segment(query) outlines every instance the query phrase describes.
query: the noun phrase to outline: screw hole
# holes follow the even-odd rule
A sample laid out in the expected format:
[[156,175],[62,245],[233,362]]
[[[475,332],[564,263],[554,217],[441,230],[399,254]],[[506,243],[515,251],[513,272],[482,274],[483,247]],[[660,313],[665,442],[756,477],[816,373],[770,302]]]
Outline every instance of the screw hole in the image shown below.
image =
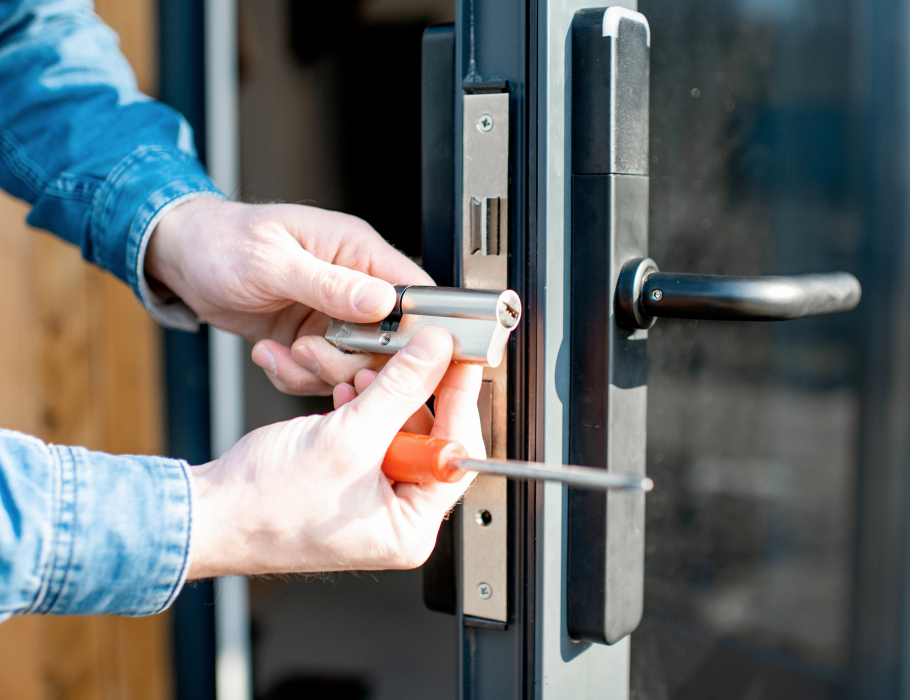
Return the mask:
[[384,346],[388,345],[390,343],[391,339],[391,335],[388,333],[383,333],[380,338],[380,344]]
[[475,520],[478,524],[485,527],[490,525],[492,521],[492,517],[491,513],[487,510],[482,510],[477,513]]

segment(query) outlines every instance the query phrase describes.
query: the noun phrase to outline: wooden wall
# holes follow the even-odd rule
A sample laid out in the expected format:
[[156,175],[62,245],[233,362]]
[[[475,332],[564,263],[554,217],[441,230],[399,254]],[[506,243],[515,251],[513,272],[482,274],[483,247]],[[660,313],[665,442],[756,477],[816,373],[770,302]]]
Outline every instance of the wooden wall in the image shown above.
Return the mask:
[[[28,207],[0,192],[0,358],[0,426],[24,431],[54,443],[79,445],[115,453],[159,453],[163,452],[160,331],[124,284],[85,263],[77,249],[23,224]],[[149,618],[81,617],[59,618],[36,616],[14,619],[0,625],[0,697],[18,700],[163,700],[172,696],[169,618],[166,614]],[[154,94],[156,87],[156,6],[154,0],[98,0],[96,9],[120,34],[124,51],[134,67],[143,90]]]

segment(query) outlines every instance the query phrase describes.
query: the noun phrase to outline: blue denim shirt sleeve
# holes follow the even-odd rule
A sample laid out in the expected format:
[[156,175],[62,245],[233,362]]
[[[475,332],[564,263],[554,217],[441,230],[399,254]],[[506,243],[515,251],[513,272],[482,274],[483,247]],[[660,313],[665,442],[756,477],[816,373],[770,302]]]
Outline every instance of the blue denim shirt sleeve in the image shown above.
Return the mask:
[[155,226],[166,211],[191,197],[222,196],[195,156],[191,129],[180,114],[140,93],[133,72],[119,50],[118,36],[94,14],[91,0],[0,0],[0,82],[4,93],[0,105],[0,187],[33,205],[28,222],[79,246],[85,259],[106,269],[130,285],[153,315],[165,325],[193,331],[199,322],[186,306],[168,307],[153,295],[143,275],[145,250]]
[[191,485],[187,463],[159,457],[115,456],[75,448],[47,445],[36,438],[0,429],[0,621],[16,614],[43,613],[65,615],[107,613],[135,616],[159,612],[171,604],[185,581],[189,556]]

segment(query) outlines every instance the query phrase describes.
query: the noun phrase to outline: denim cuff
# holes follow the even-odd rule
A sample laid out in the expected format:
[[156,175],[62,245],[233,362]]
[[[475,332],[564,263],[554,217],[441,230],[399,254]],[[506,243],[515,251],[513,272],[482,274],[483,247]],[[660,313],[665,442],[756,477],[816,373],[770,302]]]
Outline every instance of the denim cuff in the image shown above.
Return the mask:
[[188,463],[161,457],[133,456],[114,456],[71,447],[49,446],[55,462],[55,485],[53,538],[48,555],[41,589],[30,612],[62,615],[83,614],[112,614],[139,616],[160,612],[172,604],[186,580],[189,560],[192,491]]
[[[200,325],[200,318],[177,296],[164,301],[152,290],[145,276],[145,259],[148,245],[152,235],[163,216],[180,204],[202,197],[223,197],[207,191],[189,193],[172,200],[159,209],[141,232],[134,271],[137,282],[134,288],[143,304],[156,321],[163,326],[172,329],[190,332],[198,332]],[[130,241],[133,234],[131,230]]]
[[[206,174],[202,166],[194,156],[175,148],[148,146],[136,150],[119,163],[106,179],[97,196],[91,223],[91,236],[97,263],[128,282],[138,297],[157,321],[166,327],[191,331],[198,330],[199,320],[183,302],[165,303],[152,292],[144,275],[145,256],[149,240],[162,216],[173,207],[191,199],[204,196],[225,199],[223,195]],[[123,241],[123,231],[127,232],[125,257],[116,242]]]

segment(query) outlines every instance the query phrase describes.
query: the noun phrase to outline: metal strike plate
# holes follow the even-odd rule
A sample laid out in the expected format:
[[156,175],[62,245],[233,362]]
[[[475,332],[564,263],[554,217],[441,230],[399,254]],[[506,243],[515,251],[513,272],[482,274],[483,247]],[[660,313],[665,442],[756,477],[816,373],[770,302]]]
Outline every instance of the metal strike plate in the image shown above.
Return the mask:
[[[475,289],[504,289],[508,287],[509,176],[509,94],[505,83],[465,83],[463,99],[462,224],[460,267],[462,286]],[[464,497],[460,518],[462,611],[465,616],[503,623],[508,622],[507,499],[507,482],[506,478],[481,475]],[[497,366],[485,367],[482,420],[488,457],[507,458],[507,365],[505,361]]]
[[437,325],[445,328],[451,333],[454,343],[453,361],[495,367],[501,363],[509,336],[521,319],[521,304],[518,295],[512,290],[494,291],[453,288],[412,286],[399,288],[394,314],[381,323],[359,324],[332,319],[325,335],[328,341],[340,349],[351,352],[391,355],[401,350],[418,330],[429,325]]

